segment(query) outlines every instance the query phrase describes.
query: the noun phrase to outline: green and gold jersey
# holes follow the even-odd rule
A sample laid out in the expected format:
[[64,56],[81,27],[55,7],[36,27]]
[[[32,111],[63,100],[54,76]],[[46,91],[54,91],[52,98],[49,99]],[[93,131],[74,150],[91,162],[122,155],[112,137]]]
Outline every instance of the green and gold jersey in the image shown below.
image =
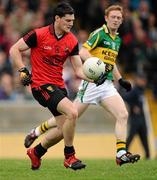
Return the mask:
[[113,78],[112,74],[112,70],[117,58],[121,43],[121,40],[119,36],[117,35],[114,37],[111,36],[108,29],[106,25],[103,25],[102,27],[96,30],[90,34],[89,38],[83,45],[83,47],[87,48],[92,55],[93,56],[100,58],[103,62],[109,65],[110,68],[111,66],[111,70],[108,74],[107,79],[108,79],[112,80]]

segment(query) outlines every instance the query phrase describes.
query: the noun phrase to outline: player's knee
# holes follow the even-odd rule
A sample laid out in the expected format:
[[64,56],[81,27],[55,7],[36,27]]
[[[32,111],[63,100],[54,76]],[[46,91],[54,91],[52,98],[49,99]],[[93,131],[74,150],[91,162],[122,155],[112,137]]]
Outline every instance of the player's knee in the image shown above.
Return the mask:
[[117,120],[121,121],[123,123],[127,123],[128,115],[128,114],[127,110],[123,110],[120,112],[119,113],[118,117],[117,115]]
[[123,110],[121,114],[121,118],[123,121],[123,122],[127,123],[128,115],[128,114],[127,110]]
[[69,120],[76,121],[76,120],[78,117],[78,113],[76,109],[74,108],[75,109],[71,109],[67,115]]

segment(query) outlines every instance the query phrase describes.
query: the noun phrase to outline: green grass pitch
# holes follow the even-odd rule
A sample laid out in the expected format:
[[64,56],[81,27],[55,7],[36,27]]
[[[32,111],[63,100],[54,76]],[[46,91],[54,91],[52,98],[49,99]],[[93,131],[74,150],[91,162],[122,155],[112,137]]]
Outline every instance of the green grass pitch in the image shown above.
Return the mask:
[[45,159],[42,161],[42,165],[40,169],[41,170],[37,170],[33,171],[30,168],[30,164],[29,160],[1,159],[0,160],[0,180],[157,180],[157,160],[141,160],[137,163],[133,164],[126,164],[120,167],[116,165],[114,160],[95,160],[93,159],[89,160],[84,160],[84,162],[88,165],[85,169],[74,171],[70,169],[67,169],[63,167],[63,160],[51,159]]

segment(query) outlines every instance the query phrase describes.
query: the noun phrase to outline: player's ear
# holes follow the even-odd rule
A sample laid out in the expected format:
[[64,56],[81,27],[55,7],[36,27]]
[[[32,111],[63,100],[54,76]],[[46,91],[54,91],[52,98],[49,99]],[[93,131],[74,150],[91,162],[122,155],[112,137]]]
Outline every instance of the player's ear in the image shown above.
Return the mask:
[[105,15],[104,16],[105,22],[107,22],[108,17]]
[[125,18],[122,17],[120,25],[121,24],[123,23],[123,19]]
[[57,14],[55,17],[55,21],[58,21],[60,18]]

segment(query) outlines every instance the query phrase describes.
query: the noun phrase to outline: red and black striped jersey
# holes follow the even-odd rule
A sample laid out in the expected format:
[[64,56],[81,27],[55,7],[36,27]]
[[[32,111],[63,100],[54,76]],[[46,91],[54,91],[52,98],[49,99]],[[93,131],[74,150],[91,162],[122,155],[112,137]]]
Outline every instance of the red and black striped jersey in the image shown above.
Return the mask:
[[52,84],[56,85],[61,88],[65,87],[63,77],[62,79],[63,65],[64,63],[69,56],[78,55],[78,42],[76,38],[73,34],[72,32],[67,33],[62,36],[61,38],[57,38],[54,32],[54,28],[52,24],[48,26],[44,27],[33,30],[26,34],[23,38],[25,42],[31,49],[31,55],[32,75],[32,79],[33,83],[31,84],[32,88],[34,87],[38,87],[44,84]]

